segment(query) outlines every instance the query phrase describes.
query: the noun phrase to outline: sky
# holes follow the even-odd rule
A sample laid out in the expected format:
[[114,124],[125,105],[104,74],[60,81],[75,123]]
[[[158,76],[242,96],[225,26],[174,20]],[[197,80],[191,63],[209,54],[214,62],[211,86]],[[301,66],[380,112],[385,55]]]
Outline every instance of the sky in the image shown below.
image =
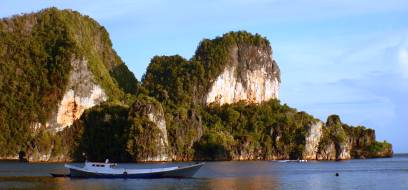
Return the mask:
[[309,113],[324,121],[330,114],[337,114],[341,116],[342,121],[351,125],[363,125],[376,130],[377,139],[392,142],[395,153],[408,152],[408,1],[404,0],[288,0],[207,0],[203,1],[153,0],[144,1],[132,0],[99,1],[93,0],[0,0],[0,17],[7,17],[18,14],[38,11],[44,8],[53,7],[76,10],[95,19],[108,30],[115,50],[140,81],[152,56],[178,54],[190,59],[201,40],[205,38],[210,39],[230,31],[244,30],[264,36],[271,42],[274,57],[281,70],[281,82],[280,100],[290,106]]

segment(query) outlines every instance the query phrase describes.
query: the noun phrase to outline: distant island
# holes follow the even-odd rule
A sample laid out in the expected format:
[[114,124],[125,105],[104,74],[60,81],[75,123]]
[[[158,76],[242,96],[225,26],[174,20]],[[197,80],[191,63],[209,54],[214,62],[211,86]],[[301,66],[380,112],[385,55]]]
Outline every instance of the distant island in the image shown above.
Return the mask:
[[358,158],[389,157],[393,155],[391,143],[376,141],[374,130],[361,126],[352,126],[342,123],[338,115],[330,115],[324,123],[305,112],[297,110],[279,102],[279,90],[281,82],[281,73],[278,65],[272,56],[272,49],[268,40],[260,35],[241,31],[227,33],[214,39],[205,39],[200,42],[194,55],[189,60],[178,55],[153,57],[141,81],[137,79],[113,49],[108,32],[94,20],[75,11],[50,8],[36,12],[0,19],[0,159],[24,159],[35,162],[80,161],[86,159],[94,161],[103,161],[107,158],[116,162],[216,160],[268,160],[283,159],[338,160]]

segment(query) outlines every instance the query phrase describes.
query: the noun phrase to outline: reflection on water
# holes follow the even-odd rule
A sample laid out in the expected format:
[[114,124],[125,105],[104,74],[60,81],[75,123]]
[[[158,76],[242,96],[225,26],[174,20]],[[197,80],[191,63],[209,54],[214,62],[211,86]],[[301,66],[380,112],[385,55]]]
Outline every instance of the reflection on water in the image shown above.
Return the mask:
[[256,177],[236,178],[238,177],[232,178],[214,179],[208,180],[203,189],[222,189],[226,190],[231,189],[269,189],[273,190],[275,189],[279,189],[279,186],[278,179],[268,176],[254,176]]
[[[408,189],[408,155],[400,155],[393,158],[365,160],[356,160],[337,162],[319,162],[297,163],[293,162],[285,163],[270,161],[224,162],[209,162],[196,174],[195,178],[183,179],[85,179],[53,178],[48,175],[49,172],[58,170],[63,171],[63,164],[36,164],[20,163],[0,162],[0,189],[33,189],[56,190],[90,189],[90,190],[119,189],[197,189],[201,190],[214,189],[228,190],[231,189],[390,189]],[[168,163],[164,164],[121,164],[121,167],[132,168],[161,167],[170,165],[185,164],[189,163]],[[334,175],[336,172],[340,173],[339,178]]]
[[6,188],[15,189],[55,189],[58,185],[54,185],[55,181],[59,181],[48,177],[1,177],[0,180],[0,189],[8,189]]
[[273,178],[262,176],[246,177],[248,178],[234,177],[225,178],[203,179],[198,178],[188,179],[75,179],[63,178],[41,177],[0,177],[0,189],[33,189],[56,190],[93,189],[91,190],[118,189],[200,189],[222,189],[226,190],[231,189],[279,189],[279,183]]

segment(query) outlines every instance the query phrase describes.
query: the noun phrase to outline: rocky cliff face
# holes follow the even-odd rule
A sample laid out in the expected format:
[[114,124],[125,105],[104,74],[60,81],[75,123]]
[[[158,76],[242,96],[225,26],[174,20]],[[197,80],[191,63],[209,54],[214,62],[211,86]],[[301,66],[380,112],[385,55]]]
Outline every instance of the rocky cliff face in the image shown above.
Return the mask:
[[347,160],[352,158],[351,155],[352,145],[347,139],[346,142],[342,143],[339,144],[339,156],[338,154],[337,159],[343,160]]
[[[38,13],[30,16],[39,17],[43,15],[53,17],[54,21],[48,25],[54,24],[60,26],[67,36],[64,43],[72,44],[70,51],[61,53],[65,53],[70,59],[62,64],[71,65],[67,83],[59,88],[64,89],[62,98],[58,103],[55,109],[51,113],[45,125],[50,128],[60,131],[64,128],[72,124],[74,120],[78,119],[85,110],[108,100],[120,100],[124,95],[124,93],[136,93],[138,82],[133,75],[124,64],[113,49],[107,31],[96,22],[88,17],[85,17],[74,11],[66,10],[61,11],[54,9],[46,9]],[[40,23],[35,22],[31,24],[35,26]],[[84,29],[85,26],[90,29]]]
[[318,148],[322,135],[322,128],[324,125],[324,123],[320,121],[314,123],[309,126],[307,126],[307,132],[308,134],[305,139],[305,147],[303,153],[303,159],[312,160],[317,159],[317,156]]
[[315,147],[318,150],[315,155],[304,157],[306,159],[329,160],[346,160],[356,158],[386,157],[392,156],[392,145],[384,141],[385,142],[377,142],[375,136],[374,130],[363,127],[362,126],[352,127],[345,124],[341,123],[339,116],[335,115],[328,116],[328,120],[321,130],[320,141]]
[[[59,10],[55,8],[48,8],[35,13],[26,14],[0,19],[0,91],[2,95],[0,99],[0,121],[5,121],[0,124],[0,155],[5,157],[17,155],[20,150],[26,152],[28,157],[41,160],[47,159],[48,149],[53,146],[47,146],[39,152],[38,144],[53,144],[55,133],[69,126],[82,115],[85,110],[106,101],[125,102],[127,97],[137,92],[138,82],[134,76],[113,49],[107,31],[94,20],[75,11],[69,10]],[[46,127],[52,137],[39,141],[36,133]],[[35,156],[35,154],[46,156]],[[3,85],[8,83],[13,85]]]
[[133,131],[134,139],[127,143],[130,147],[130,152],[135,156],[138,161],[168,161],[172,158],[169,155],[169,147],[168,136],[166,127],[166,123],[162,106],[157,102],[151,101],[147,98],[144,100],[137,100],[133,104],[131,109],[129,113],[129,117],[132,122],[131,135]]
[[59,131],[70,125],[77,119],[79,119],[83,112],[87,109],[106,101],[108,97],[103,89],[95,81],[94,76],[90,70],[89,70],[87,61],[83,59],[83,60],[74,59],[71,63],[72,69],[69,79],[66,91],[57,109],[53,112],[51,117],[47,123],[47,127],[54,128]]
[[168,152],[169,152],[168,147],[168,142],[166,126],[163,109],[162,111],[162,108],[161,110],[154,112],[149,113],[148,116],[149,120],[155,124],[160,131],[159,135],[156,137],[158,138],[156,143],[152,142],[153,143],[157,146],[157,151],[156,156],[149,157],[144,161],[169,161],[169,157]]
[[[335,144],[334,142],[330,142],[330,143],[322,147],[316,155],[316,159],[315,160],[336,160],[336,151]],[[315,159],[311,159],[313,160]]]
[[265,49],[254,45],[244,44],[237,44],[229,48],[229,62],[224,70],[215,80],[209,90],[205,98],[205,103],[208,104],[212,103],[223,104],[229,104],[241,101],[245,101],[249,103],[258,103],[272,99],[278,99],[279,94],[280,76],[280,71],[278,66],[272,56],[272,52],[270,47]]

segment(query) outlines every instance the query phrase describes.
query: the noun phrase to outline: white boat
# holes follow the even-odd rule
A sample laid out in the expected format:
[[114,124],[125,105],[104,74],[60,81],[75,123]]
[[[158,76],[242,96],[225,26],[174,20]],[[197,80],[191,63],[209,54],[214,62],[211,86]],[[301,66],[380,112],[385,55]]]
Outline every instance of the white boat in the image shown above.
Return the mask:
[[[197,163],[192,165],[186,166],[180,166],[160,168],[142,169],[134,169],[118,168],[116,163],[87,162],[85,162],[84,166],[80,167],[68,164],[65,164],[65,167],[69,169],[71,173],[66,176],[78,178],[164,178],[168,177],[179,178],[192,177],[205,163]],[[62,176],[62,174],[50,174],[56,177]]]
[[307,160],[278,160],[278,162],[297,162],[302,163],[303,162],[307,162]]

